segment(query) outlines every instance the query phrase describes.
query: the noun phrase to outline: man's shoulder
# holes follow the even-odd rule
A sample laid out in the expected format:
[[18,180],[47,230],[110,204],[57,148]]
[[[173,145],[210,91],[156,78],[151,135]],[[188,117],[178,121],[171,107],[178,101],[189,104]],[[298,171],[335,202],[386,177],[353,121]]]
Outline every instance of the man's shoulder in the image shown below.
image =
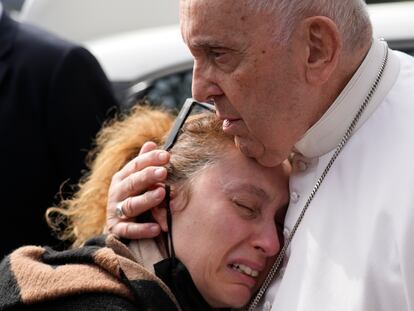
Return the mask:
[[53,54],[56,55],[60,55],[65,54],[72,50],[82,48],[79,44],[66,40],[51,32],[45,30],[33,25],[24,23],[19,23],[19,31],[16,39],[16,43],[19,49],[26,47],[28,48],[30,52],[44,53],[47,55]]
[[408,102],[410,108],[414,108],[411,104],[414,93],[414,89],[412,86],[414,82],[414,57],[408,54],[398,51],[392,51],[398,61],[398,73],[395,82],[392,87],[386,98],[387,101],[398,101],[399,103]]
[[[414,80],[414,58],[412,55],[399,51],[393,51],[396,56],[398,57],[400,64],[400,78],[405,79],[409,79]],[[413,93],[414,89],[411,88]]]
[[[55,34],[32,25],[24,23],[20,23],[18,33],[14,45],[15,52],[13,56],[15,60],[15,64],[29,64],[43,72],[52,71],[66,63],[87,68],[97,68],[97,62],[95,57],[84,47],[80,44],[69,41],[62,38]],[[33,62],[34,58],[38,61]]]

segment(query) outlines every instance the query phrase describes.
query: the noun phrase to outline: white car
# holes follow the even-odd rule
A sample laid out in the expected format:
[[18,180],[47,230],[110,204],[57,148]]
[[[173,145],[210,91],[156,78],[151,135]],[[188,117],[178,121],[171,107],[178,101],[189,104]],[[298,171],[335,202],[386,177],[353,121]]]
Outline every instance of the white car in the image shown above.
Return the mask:
[[[187,97],[191,96],[191,74],[193,62],[190,54],[182,40],[178,25],[129,32],[86,43],[86,45],[99,60],[109,78],[113,83],[117,96],[126,107],[134,104],[137,98],[147,97],[151,102],[169,107],[179,107]],[[414,1],[403,1],[405,2],[373,4],[368,5],[369,11],[374,27],[374,36],[383,38],[388,41],[390,48],[402,50],[414,55]]]
[[136,99],[145,96],[153,103],[161,103],[166,106],[174,107],[183,102],[191,93],[191,75],[193,63],[192,57],[182,39],[178,25],[174,25],[129,32],[86,43],[86,47],[96,56],[113,85],[116,95],[123,105],[128,107],[134,103]]
[[51,31],[66,39],[73,41],[82,43],[94,39],[132,30],[175,24],[178,23],[179,0],[1,0],[6,3],[11,3],[21,2],[20,12],[18,18],[22,21],[33,24]]

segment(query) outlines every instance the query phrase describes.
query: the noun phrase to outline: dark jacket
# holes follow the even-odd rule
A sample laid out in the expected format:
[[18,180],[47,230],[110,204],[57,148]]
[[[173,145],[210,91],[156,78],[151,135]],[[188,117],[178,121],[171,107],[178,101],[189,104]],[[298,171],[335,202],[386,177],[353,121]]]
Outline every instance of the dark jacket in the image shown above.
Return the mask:
[[[59,252],[46,248],[30,246],[20,248],[5,258],[0,265],[0,310],[54,310],[58,311],[67,310],[87,311],[94,310],[149,310],[156,311],[193,310],[202,311],[211,309],[205,302],[197,291],[188,273],[184,268],[176,277],[180,278],[175,293],[164,283],[165,276],[162,271],[156,274],[148,267],[144,267],[140,256],[133,253],[113,235],[100,236],[91,240],[82,248]],[[168,270],[167,262],[163,259],[161,270]]]
[[[18,246],[30,244],[56,246],[56,241],[51,239],[44,217],[45,209],[53,204],[62,182],[68,181],[67,185],[77,183],[82,171],[85,167],[85,156],[102,122],[111,116],[111,112],[117,105],[110,85],[98,62],[88,51],[81,47],[67,42],[35,27],[13,21],[4,11],[0,21],[0,213],[0,258]],[[69,192],[72,188],[64,186],[63,190]]]

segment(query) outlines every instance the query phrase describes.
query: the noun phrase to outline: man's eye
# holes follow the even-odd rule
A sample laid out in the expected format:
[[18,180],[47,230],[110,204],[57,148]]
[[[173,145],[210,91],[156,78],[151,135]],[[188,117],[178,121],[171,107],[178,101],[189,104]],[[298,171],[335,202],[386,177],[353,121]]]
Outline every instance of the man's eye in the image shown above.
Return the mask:
[[214,51],[214,50],[210,52],[211,57],[213,58],[215,62],[220,63],[224,63],[228,61],[229,57],[230,57],[228,53],[220,51]]
[[216,51],[211,51],[211,53],[212,57],[216,58],[221,56],[225,53],[222,52]]

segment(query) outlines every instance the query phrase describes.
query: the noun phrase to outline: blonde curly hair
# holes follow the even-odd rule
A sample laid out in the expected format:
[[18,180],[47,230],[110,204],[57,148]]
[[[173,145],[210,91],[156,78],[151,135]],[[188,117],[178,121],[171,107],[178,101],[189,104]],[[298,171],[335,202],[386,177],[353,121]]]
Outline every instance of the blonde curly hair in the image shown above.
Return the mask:
[[88,153],[87,162],[89,172],[84,175],[77,186],[77,190],[72,198],[62,200],[57,206],[46,209],[46,220],[59,239],[72,242],[74,247],[80,246],[89,238],[95,235],[102,234],[106,224],[106,207],[109,187],[111,183],[112,176],[118,171],[129,161],[137,156],[143,144],[147,141],[161,142],[173,123],[174,116],[166,111],[152,109],[148,106],[140,106],[136,105],[128,115],[122,115],[106,123],[98,134],[96,139],[95,148]]

